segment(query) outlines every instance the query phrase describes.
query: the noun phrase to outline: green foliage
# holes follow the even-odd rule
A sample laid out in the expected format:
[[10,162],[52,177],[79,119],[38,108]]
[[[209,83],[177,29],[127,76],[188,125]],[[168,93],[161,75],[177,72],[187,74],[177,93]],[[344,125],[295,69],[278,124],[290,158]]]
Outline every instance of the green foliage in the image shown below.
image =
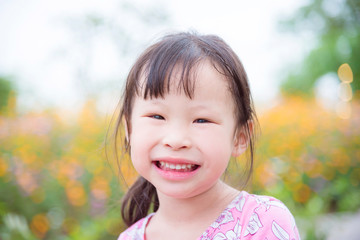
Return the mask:
[[304,31],[314,36],[314,45],[311,51],[305,57],[302,62],[292,69],[289,74],[283,82],[281,88],[284,93],[289,94],[312,95],[314,85],[317,79],[328,73],[336,73],[340,65],[344,63],[348,63],[352,69],[354,76],[354,82],[351,84],[354,91],[360,91],[360,83],[359,79],[360,73],[360,29],[359,25],[360,19],[360,1],[356,0],[344,0],[340,1],[332,0],[313,0],[306,6],[300,8],[294,18],[282,23],[287,28],[300,36]]
[[5,109],[8,105],[8,101],[10,97],[11,91],[13,91],[14,90],[11,82],[7,79],[3,77],[0,77],[0,116]]

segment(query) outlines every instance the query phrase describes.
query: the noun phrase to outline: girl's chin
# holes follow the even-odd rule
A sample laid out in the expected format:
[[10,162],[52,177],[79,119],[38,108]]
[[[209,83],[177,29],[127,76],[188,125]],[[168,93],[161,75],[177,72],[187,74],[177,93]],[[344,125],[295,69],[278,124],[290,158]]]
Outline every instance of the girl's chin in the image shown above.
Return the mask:
[[180,200],[192,200],[197,197],[202,196],[207,196],[206,198],[210,197],[210,196],[214,195],[218,196],[222,194],[224,185],[223,187],[222,185],[220,190],[219,187],[219,182],[204,184],[205,183],[193,182],[184,183],[178,182],[171,183],[167,182],[153,182],[156,188],[158,193],[168,198],[172,198]]

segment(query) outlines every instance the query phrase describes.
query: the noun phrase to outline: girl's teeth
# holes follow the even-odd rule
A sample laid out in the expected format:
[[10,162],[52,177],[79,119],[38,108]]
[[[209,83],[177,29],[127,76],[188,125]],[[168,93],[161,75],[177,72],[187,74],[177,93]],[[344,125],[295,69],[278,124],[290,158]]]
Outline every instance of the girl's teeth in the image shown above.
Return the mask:
[[170,163],[159,161],[159,165],[158,165],[161,169],[165,170],[169,170],[186,171],[190,171],[194,169],[195,165],[193,164],[176,164]]

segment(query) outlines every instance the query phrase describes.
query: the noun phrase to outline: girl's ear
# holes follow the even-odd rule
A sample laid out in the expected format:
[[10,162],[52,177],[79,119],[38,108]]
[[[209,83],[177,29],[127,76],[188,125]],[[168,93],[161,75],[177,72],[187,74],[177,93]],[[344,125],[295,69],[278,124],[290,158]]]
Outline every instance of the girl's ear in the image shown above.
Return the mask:
[[250,121],[246,124],[249,126],[244,126],[240,128],[240,129],[236,131],[234,142],[234,147],[232,153],[232,157],[237,157],[241,155],[241,154],[245,152],[250,142],[251,135],[253,134],[253,123],[254,122]]

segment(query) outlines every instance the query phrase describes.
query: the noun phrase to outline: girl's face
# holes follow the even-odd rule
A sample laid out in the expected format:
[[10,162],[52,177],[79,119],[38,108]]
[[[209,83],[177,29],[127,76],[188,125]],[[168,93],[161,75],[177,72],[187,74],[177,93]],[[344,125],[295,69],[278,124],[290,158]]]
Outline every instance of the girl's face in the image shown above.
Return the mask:
[[131,158],[134,166],[138,173],[154,185],[158,192],[176,198],[189,198],[200,194],[212,188],[217,182],[227,167],[230,157],[240,155],[246,148],[246,143],[234,136],[239,136],[236,130],[235,123],[234,102],[228,87],[226,78],[217,71],[210,62],[204,61],[198,66],[195,82],[194,94],[191,100],[181,89],[177,88],[179,74],[175,74],[171,82],[170,90],[164,97],[144,99],[140,96],[135,97],[131,118],[131,133],[129,133],[131,150]]

